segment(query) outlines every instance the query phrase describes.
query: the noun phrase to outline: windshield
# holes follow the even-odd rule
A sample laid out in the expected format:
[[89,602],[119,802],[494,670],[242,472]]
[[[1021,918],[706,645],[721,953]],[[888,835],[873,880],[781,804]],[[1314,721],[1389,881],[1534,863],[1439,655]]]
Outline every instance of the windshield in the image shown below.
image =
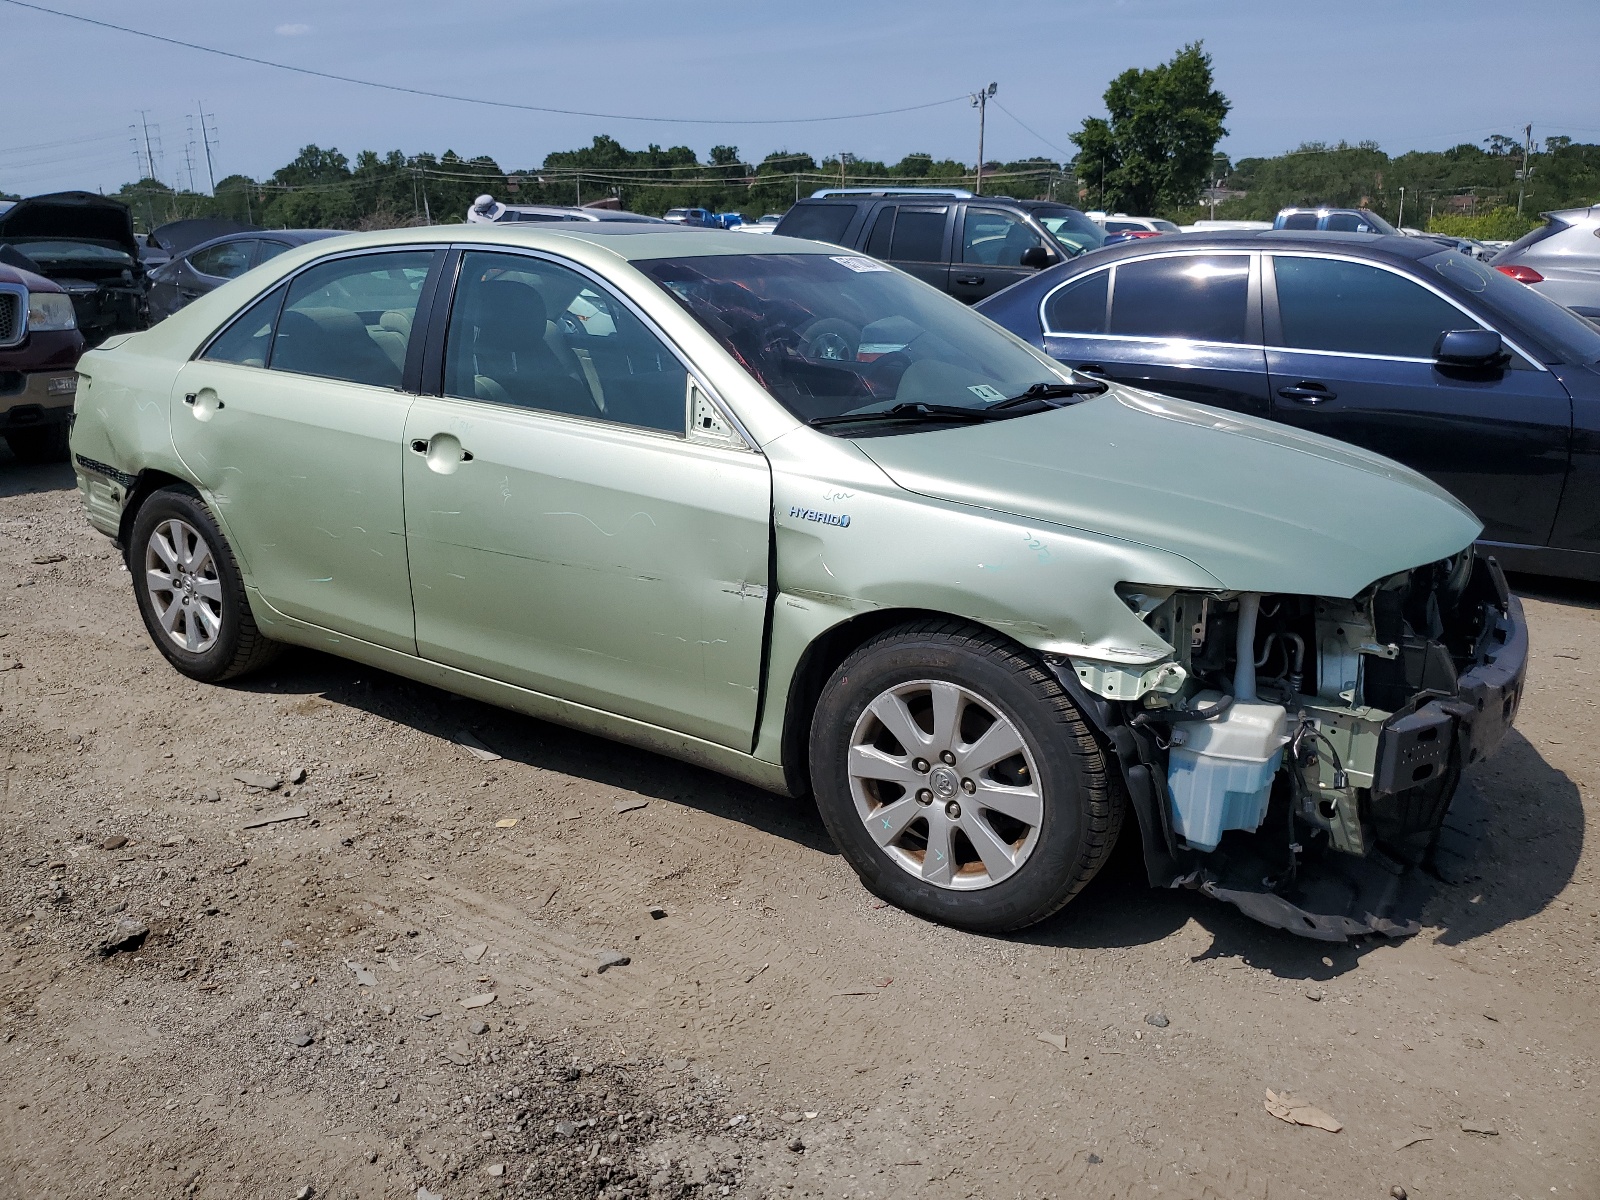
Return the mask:
[[1082,213],[1067,207],[1033,210],[1033,215],[1055,239],[1075,254],[1079,254],[1104,246],[1106,234],[1104,230]]
[[1457,252],[1447,250],[1429,256],[1421,261],[1463,290],[1480,295],[1485,302],[1525,327],[1568,361],[1588,364],[1600,362],[1600,331],[1568,309],[1490,266]]
[[[1062,384],[1069,376],[965,306],[872,258],[843,254],[739,254],[640,261],[634,264],[675,298],[774,397],[801,421],[886,410],[898,404],[952,407],[978,412],[1040,384]],[[847,423],[838,430],[852,435],[865,430]]]

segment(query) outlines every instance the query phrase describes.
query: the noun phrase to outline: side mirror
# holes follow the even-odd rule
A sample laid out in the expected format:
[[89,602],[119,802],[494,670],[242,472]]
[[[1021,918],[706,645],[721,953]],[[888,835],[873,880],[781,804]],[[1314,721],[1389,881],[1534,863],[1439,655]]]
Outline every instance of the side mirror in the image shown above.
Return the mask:
[[1494,330],[1473,329],[1447,331],[1441,334],[1435,350],[1435,360],[1443,366],[1485,368],[1503,366],[1511,358],[1505,351],[1501,335]]
[[1029,246],[1022,254],[1022,265],[1038,271],[1055,264],[1056,256],[1047,248],[1043,246]]

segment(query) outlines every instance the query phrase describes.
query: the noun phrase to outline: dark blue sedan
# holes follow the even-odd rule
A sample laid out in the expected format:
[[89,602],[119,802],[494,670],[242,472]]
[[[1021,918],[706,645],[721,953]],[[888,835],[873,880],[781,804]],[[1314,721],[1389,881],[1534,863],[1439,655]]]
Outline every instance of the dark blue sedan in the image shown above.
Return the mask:
[[251,268],[267,261],[291,248],[344,232],[339,230],[298,229],[294,230],[259,230],[229,234],[200,243],[170,259],[151,273],[149,299],[151,322],[157,322]]
[[[981,302],[977,310],[1080,372],[1257,417],[1280,421],[1377,451],[1434,479],[1470,507],[1485,525],[1481,544],[1510,568],[1600,581],[1600,330],[1493,269],[1431,241],[1400,236],[1266,231],[1182,235],[1107,248],[1040,273]],[[1262,499],[1280,506],[1339,504],[1340,496],[1287,495]]]

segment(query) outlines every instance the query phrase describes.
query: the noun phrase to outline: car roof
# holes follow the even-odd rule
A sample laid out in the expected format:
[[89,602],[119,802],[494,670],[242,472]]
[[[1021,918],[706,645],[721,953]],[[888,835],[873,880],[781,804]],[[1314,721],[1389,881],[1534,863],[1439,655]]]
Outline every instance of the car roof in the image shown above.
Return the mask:
[[314,241],[343,235],[346,231],[325,229],[249,229],[230,232],[193,245],[177,254],[175,258],[189,256],[216,245],[243,240],[275,240],[298,246]]
[[1151,253],[1213,249],[1238,251],[1252,249],[1357,250],[1374,256],[1416,260],[1441,251],[1439,243],[1429,240],[1396,235],[1349,232],[1269,229],[1265,230],[1228,230],[1198,231],[1107,246],[1073,261],[1074,266],[1101,263],[1124,257],[1140,257]]
[[750,237],[725,230],[656,223],[600,222],[482,223],[414,227],[341,235],[339,250],[378,249],[421,242],[467,246],[521,248],[571,255],[577,243],[596,248],[626,262],[659,258],[751,254],[844,254],[839,246],[790,237],[765,236],[756,250]]

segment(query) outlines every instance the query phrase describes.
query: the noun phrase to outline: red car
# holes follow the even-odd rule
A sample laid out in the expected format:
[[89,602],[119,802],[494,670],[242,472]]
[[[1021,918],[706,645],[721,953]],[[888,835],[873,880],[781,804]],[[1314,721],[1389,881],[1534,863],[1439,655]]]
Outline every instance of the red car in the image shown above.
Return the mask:
[[31,463],[62,460],[68,456],[68,434],[78,382],[76,365],[85,345],[77,325],[71,296],[55,283],[39,275],[0,261],[0,431],[16,458]]

